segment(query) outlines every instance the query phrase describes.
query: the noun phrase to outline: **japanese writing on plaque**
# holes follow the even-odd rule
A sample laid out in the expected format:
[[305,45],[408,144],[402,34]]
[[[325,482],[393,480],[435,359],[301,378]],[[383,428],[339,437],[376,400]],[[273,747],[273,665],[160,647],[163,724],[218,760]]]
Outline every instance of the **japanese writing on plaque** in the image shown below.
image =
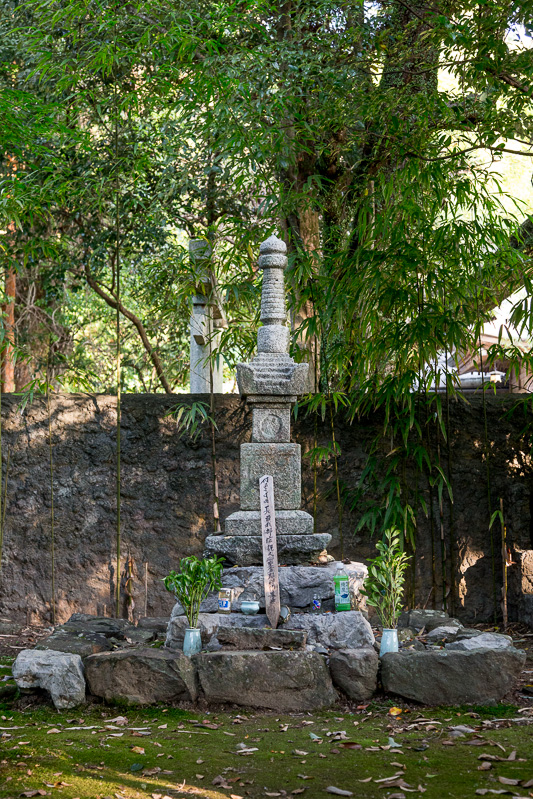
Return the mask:
[[278,569],[274,497],[272,476],[266,475],[259,479],[262,532],[264,575],[264,583],[266,612],[272,627],[276,627],[279,619],[280,605]]

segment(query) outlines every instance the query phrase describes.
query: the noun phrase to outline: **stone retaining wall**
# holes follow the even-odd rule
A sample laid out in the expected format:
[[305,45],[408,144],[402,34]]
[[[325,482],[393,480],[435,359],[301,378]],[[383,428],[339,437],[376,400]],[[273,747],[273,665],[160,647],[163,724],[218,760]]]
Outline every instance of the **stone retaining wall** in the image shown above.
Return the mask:
[[[177,434],[174,422],[165,415],[172,406],[189,399],[191,395],[126,395],[123,399],[122,440],[122,542],[123,566],[129,554],[133,560],[134,617],[147,615],[169,616],[174,602],[160,581],[182,555],[201,553],[206,535],[213,530],[211,481],[210,438],[207,432],[194,442]],[[115,400],[114,396],[58,395],[52,399],[52,429],[55,470],[54,493],[58,622],[77,611],[101,614],[113,612],[116,501],[115,466]],[[51,567],[48,425],[44,398],[37,398],[21,415],[15,396],[2,396],[3,462],[5,472],[9,447],[9,469],[1,582],[0,615],[27,622],[50,621]],[[481,399],[468,396],[468,403],[451,403],[450,446],[454,500],[453,519],[446,497],[443,502],[444,561],[449,573],[453,567],[455,587],[447,596],[448,610],[453,592],[455,614],[466,621],[489,619],[492,613],[494,591]],[[522,413],[509,418],[504,413],[517,398],[511,395],[486,399],[492,510],[503,497],[508,537],[515,563],[509,570],[509,601],[511,617],[520,617],[522,592],[533,594],[533,474],[530,455],[520,443],[524,420]],[[221,515],[223,519],[239,508],[239,443],[250,440],[251,416],[239,396],[217,396],[217,443]],[[415,578],[410,591],[419,605],[442,607],[441,519],[438,498],[433,491],[433,524],[419,513]],[[335,432],[343,452],[338,461],[341,479],[348,488],[354,486],[365,464],[370,442],[383,424],[380,416],[353,423],[338,420]],[[318,468],[317,531],[334,535],[330,551],[339,558],[340,550],[333,463]],[[345,509],[343,524],[345,556],[362,561],[374,552],[368,533],[353,533],[363,508]],[[293,437],[307,453],[314,443],[314,419],[299,417],[293,428]],[[303,455],[303,508],[313,514],[313,471]],[[414,500],[416,490],[429,501],[427,480],[406,469],[403,478]],[[501,580],[500,529],[497,521],[493,529],[497,602]],[[317,420],[318,444],[330,442],[330,424]],[[448,468],[445,447],[441,443],[443,468]],[[389,440],[383,442],[383,455],[391,447]],[[145,567],[148,587],[145,594]]]

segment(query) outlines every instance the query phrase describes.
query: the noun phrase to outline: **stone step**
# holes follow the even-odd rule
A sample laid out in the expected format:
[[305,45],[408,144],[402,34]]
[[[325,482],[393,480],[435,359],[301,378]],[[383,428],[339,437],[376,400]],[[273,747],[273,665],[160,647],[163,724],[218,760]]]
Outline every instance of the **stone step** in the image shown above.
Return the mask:
[[[263,559],[262,540],[261,536],[242,536],[208,535],[205,540],[204,557],[210,557],[214,555],[225,558],[226,563],[245,566],[261,563]],[[278,560],[279,564],[296,565],[314,562],[331,541],[331,535],[326,533],[307,535],[277,535]]]
[[[359,611],[346,611],[344,612],[319,614],[301,613],[293,613],[282,629],[306,632],[308,645],[320,645],[329,649],[353,649],[372,646],[375,641],[371,626]],[[238,628],[270,628],[270,622],[265,614],[258,614],[254,616],[247,616],[241,613],[199,613],[198,626],[201,632],[202,646],[217,650],[221,646],[218,636],[219,629]],[[182,650],[184,635],[188,624],[186,617],[173,611],[169,624],[166,641],[166,648]]]

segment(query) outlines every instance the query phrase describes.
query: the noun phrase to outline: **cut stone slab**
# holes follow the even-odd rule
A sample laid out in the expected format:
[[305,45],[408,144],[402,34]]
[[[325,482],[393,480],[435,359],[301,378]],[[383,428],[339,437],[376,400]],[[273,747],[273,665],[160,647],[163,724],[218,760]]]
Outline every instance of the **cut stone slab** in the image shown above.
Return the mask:
[[[242,566],[255,565],[262,562],[262,539],[258,536],[248,536],[238,535],[234,536],[216,535],[208,535],[205,540],[204,557],[210,557],[216,555],[223,558],[230,564],[237,564]],[[331,535],[326,533],[308,535],[277,535],[278,561],[285,564],[301,564],[316,561],[318,556],[327,546],[331,540]]]
[[[303,510],[281,510],[275,512],[277,535],[310,535],[314,533],[314,521],[312,516]],[[260,511],[238,511],[226,518],[224,529],[227,536],[262,536]]]
[[191,659],[180,653],[172,653],[167,650],[147,648],[143,649],[120,650],[109,653],[101,653],[88,657],[85,662],[87,682],[91,693],[108,701],[121,701],[133,704],[146,705],[159,702],[186,701],[195,701],[198,693],[194,666]]
[[304,631],[296,631],[285,629],[266,629],[246,627],[238,628],[219,627],[217,634],[218,641],[222,646],[240,650],[264,650],[274,647],[283,649],[294,650],[306,649],[307,635]]
[[289,443],[243,443],[240,449],[240,507],[242,511],[260,509],[259,480],[263,475],[272,475],[274,482],[275,507],[281,510],[295,510],[301,507],[301,448],[299,444]]
[[208,702],[231,703],[247,707],[267,708],[281,713],[310,711],[329,707],[334,704],[337,698],[323,657],[315,652],[257,652],[253,651],[239,652],[220,651],[213,653],[202,653],[193,657],[196,664],[201,688]]
[[331,654],[329,664],[330,671],[334,684],[344,692],[351,700],[366,700],[371,698],[376,691],[379,660],[378,655],[373,647],[363,647],[365,648],[335,651]]
[[472,651],[434,650],[387,653],[381,660],[381,680],[385,691],[426,705],[492,704],[496,703],[512,690],[527,658],[525,653],[512,647],[504,649],[477,649]]
[[487,632],[470,638],[465,638],[446,644],[446,649],[462,651],[469,651],[482,648],[495,649],[505,649],[513,646],[513,642],[510,636],[494,633]]
[[56,709],[60,710],[73,708],[85,702],[85,681],[82,661],[80,656],[51,650],[28,650],[20,651],[13,665],[12,672],[18,687],[22,689],[32,689],[41,688],[48,692]]
[[58,627],[51,635],[39,642],[35,648],[39,650],[51,650],[79,655],[82,659],[89,655],[112,650],[113,646],[107,637],[100,633],[92,633],[80,634],[70,633]]
[[[334,609],[334,586],[333,579],[340,562],[332,562],[323,566],[283,566],[279,568],[280,598],[282,604],[294,608],[309,608],[315,594],[321,599],[327,609]],[[222,578],[223,587],[234,589],[234,598],[233,609],[239,611],[243,592],[254,592],[260,603],[260,608],[265,609],[263,567],[255,566],[225,568]],[[367,567],[363,563],[352,562],[342,565],[348,574],[351,593],[355,600],[356,610],[365,609],[365,598],[360,594],[367,574]],[[211,592],[201,605],[201,612],[218,612],[218,592]],[[180,603],[176,603],[172,611],[172,616],[185,614]],[[168,619],[164,619],[164,632],[168,624]],[[139,622],[139,628],[143,622],[142,618]]]
[[374,637],[371,626],[360,611],[346,611],[335,613],[315,614],[309,613],[292,615],[285,626],[290,629],[306,630],[308,637],[308,643],[318,643],[326,647],[334,649],[356,649],[362,647],[372,647],[374,643]]

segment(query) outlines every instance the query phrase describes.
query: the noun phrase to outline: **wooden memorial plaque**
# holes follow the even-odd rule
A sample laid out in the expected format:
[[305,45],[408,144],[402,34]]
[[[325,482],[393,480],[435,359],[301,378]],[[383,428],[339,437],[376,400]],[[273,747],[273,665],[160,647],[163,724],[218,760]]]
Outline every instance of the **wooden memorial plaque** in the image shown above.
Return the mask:
[[273,480],[272,476],[266,475],[259,479],[260,503],[261,513],[265,600],[266,606],[266,614],[274,630],[277,626],[280,614],[280,600],[276,532]]

